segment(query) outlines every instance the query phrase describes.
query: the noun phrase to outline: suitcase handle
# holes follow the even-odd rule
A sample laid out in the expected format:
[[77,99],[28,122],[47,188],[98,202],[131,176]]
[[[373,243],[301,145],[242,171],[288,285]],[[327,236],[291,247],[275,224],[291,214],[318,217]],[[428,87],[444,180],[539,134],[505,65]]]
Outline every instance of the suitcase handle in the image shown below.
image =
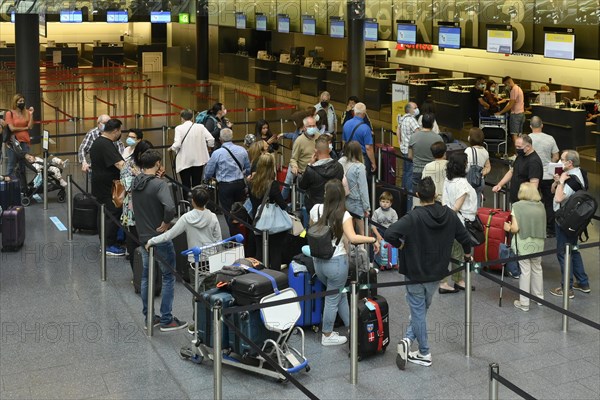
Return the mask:
[[279,296],[280,292],[277,286],[276,280],[271,276],[262,271],[256,269],[251,267],[248,267],[240,266],[250,272],[255,273],[264,277],[268,279],[270,282],[273,288],[275,294]]
[[376,315],[378,326],[378,333],[377,331],[378,339],[378,344],[377,351],[379,352],[382,350],[383,346],[383,338],[385,334],[384,332],[383,321],[382,317],[381,310],[378,303],[375,301],[367,298],[367,302],[371,304],[374,307]]

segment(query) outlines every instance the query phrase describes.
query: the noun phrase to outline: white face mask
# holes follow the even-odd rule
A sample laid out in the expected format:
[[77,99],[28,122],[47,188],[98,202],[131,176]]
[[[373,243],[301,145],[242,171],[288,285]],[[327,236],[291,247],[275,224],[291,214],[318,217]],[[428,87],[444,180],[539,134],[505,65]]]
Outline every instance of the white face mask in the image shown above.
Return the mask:
[[103,132],[105,128],[105,124],[101,123],[99,123],[98,127],[101,132]]
[[329,147],[330,153],[333,149],[333,145],[331,144],[329,144]]
[[415,108],[414,112],[414,116],[417,117],[420,113],[419,109],[417,108]]

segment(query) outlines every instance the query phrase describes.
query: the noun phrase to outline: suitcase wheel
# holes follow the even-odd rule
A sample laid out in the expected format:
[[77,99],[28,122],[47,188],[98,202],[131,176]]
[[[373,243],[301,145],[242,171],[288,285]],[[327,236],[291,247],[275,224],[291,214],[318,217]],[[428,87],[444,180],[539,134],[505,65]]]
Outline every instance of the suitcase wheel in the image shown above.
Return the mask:
[[28,197],[23,197],[21,200],[21,205],[25,207],[28,207],[31,203],[31,199]]
[[57,201],[60,203],[64,203],[66,200],[66,193],[64,189],[62,189],[58,192],[57,197]]
[[310,372],[311,368],[308,364],[305,368],[305,370],[307,373]]

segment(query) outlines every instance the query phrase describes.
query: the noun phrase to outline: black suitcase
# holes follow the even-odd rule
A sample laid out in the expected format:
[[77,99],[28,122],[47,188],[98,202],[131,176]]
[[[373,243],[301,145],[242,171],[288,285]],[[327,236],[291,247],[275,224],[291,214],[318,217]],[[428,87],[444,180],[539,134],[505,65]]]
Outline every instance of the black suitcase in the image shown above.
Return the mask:
[[[265,340],[270,339],[276,340],[278,336],[277,332],[270,331],[265,327],[259,310],[247,311],[231,314],[231,318],[234,326],[238,329],[254,343],[258,345],[261,349]],[[250,361],[247,357],[255,357],[259,355],[247,342],[243,340],[231,328],[229,331],[229,344],[234,352],[242,357],[242,362]]]
[[[210,347],[213,347],[213,316],[212,309],[203,302],[199,300],[197,304],[196,327],[199,341]],[[215,288],[202,293],[203,299],[207,301],[211,307],[218,303],[224,308],[234,307],[235,301],[230,292],[226,291]],[[228,348],[231,346],[229,329],[226,324],[222,324],[222,348]]]
[[[137,247],[134,252],[133,273],[133,282],[135,293],[140,294],[141,290],[141,284],[143,268],[143,263],[141,251],[141,247]],[[154,287],[155,297],[160,296],[162,289],[162,274],[161,270],[158,265],[158,261],[156,259],[154,264],[155,272],[154,274],[155,278],[155,282]]]
[[389,343],[389,309],[388,304],[385,298],[381,296],[372,296],[372,297],[361,299],[358,303],[358,360],[380,353],[384,353]]
[[464,153],[464,152],[467,147],[467,145],[463,142],[458,141],[454,141],[454,142],[446,144],[446,156],[447,160],[449,158],[451,154],[458,153]]
[[272,281],[268,278],[262,275],[263,273],[272,277],[275,281],[276,287],[280,290],[284,289],[288,287],[288,278],[286,273],[274,270],[263,269],[260,273],[250,271],[246,274],[235,277],[231,282],[230,287],[237,304],[244,305],[259,303],[262,298],[274,292]]
[[290,233],[286,237],[286,243],[282,244],[281,252],[283,252],[282,259],[283,264],[289,265],[295,256],[302,254],[302,247],[308,244],[306,237],[296,236]]
[[0,181],[0,207],[3,211],[8,210],[12,206],[17,206],[21,205],[21,199],[20,184],[18,179],[12,179],[10,182]]
[[407,196],[406,192],[402,189],[384,182],[377,182],[376,185],[376,197],[377,205],[379,202],[379,196],[385,191],[389,192],[393,196],[392,207],[396,212],[398,214],[398,218],[400,218],[406,214],[407,202]]
[[99,211],[98,206],[94,198],[91,194],[88,194],[89,181],[88,174],[86,174],[86,193],[78,193],[74,196],[73,203],[73,208],[72,223],[74,231],[88,231],[91,233],[98,233],[98,227]]
[[2,252],[17,251],[23,246],[25,239],[25,210],[23,206],[19,205],[20,206],[12,206],[6,210],[4,210],[1,217],[2,223]]

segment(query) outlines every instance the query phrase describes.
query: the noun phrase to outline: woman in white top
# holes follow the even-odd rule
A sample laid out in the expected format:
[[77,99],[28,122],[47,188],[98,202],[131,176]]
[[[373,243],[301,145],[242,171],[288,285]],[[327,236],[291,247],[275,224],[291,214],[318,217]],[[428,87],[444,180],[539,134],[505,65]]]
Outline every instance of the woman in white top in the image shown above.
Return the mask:
[[345,204],[346,197],[344,188],[340,180],[334,179],[326,183],[325,188],[324,204],[317,204],[310,211],[311,224],[321,224],[330,226],[333,235],[332,246],[336,247],[332,259],[322,259],[313,257],[316,274],[325,286],[327,291],[334,290],[339,292],[334,295],[325,296],[325,301],[322,326],[323,335],[321,344],[328,346],[346,343],[347,338],[333,331],[336,314],[339,314],[346,327],[350,325],[350,315],[347,295],[337,291],[344,287],[348,276],[348,260],[346,247],[350,243],[358,244],[367,243],[372,243],[377,254],[379,250],[379,245],[375,237],[356,235],[350,214],[346,211]]
[[[420,108],[420,114],[417,120],[418,123],[420,128],[424,127],[423,126],[422,121],[423,117],[426,113],[430,113],[434,115],[435,115],[435,109],[433,101],[430,99],[426,99],[423,103]],[[439,134],[440,130],[436,120],[434,119],[432,130],[432,132]]]
[[[444,184],[442,199],[442,204],[447,206],[457,213],[459,218],[463,224],[465,220],[473,221],[477,216],[477,202],[475,189],[469,183],[466,178],[466,172],[467,156],[463,153],[454,153],[450,155],[447,166],[447,177]],[[454,283],[453,287],[449,286],[447,278],[440,282],[439,294],[455,293],[459,290],[464,290],[465,283],[462,277],[462,272],[458,272],[452,275]],[[455,239],[452,251],[451,257],[460,260],[464,259],[464,253],[461,245]],[[457,268],[452,263],[450,268]]]
[[126,141],[126,146],[122,154],[123,159],[126,161],[131,157],[137,144],[143,139],[143,132],[139,129],[129,129],[128,134]]
[[479,128],[470,128],[468,140],[470,147],[464,150],[467,157],[467,164],[466,171],[468,172],[471,166],[476,164],[483,168],[482,173],[483,178],[480,186],[475,188],[477,196],[477,208],[481,207],[483,199],[483,192],[485,185],[485,177],[491,172],[491,165],[489,159],[489,152],[483,147],[484,141],[484,132]]

